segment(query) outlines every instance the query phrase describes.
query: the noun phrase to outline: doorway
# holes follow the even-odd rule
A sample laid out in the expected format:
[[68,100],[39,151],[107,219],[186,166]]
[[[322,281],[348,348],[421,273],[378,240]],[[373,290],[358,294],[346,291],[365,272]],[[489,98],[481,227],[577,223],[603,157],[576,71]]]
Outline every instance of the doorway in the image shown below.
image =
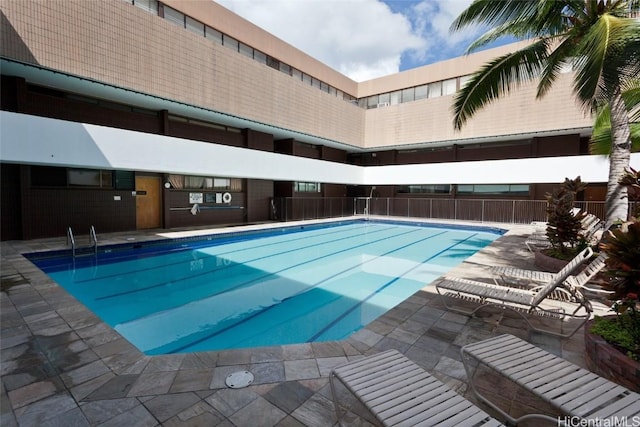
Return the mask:
[[136,202],[136,229],[142,229],[161,228],[161,178],[148,176],[136,176],[135,180]]

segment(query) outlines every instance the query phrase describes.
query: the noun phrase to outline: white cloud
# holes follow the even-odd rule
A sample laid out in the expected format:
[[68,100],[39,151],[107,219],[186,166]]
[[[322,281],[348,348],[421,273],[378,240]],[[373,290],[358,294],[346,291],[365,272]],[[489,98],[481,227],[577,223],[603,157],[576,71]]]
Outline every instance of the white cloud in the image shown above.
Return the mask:
[[386,4],[378,0],[215,0],[220,4],[299,49],[357,81],[361,81],[398,72],[403,53],[423,50],[427,45],[427,40],[415,31],[408,16],[398,13],[393,13]]
[[470,28],[451,34],[449,28],[454,19],[471,4],[471,0],[213,0],[230,10],[356,81],[362,81],[394,73],[403,70],[461,55],[470,43],[479,36],[482,31],[478,28]]

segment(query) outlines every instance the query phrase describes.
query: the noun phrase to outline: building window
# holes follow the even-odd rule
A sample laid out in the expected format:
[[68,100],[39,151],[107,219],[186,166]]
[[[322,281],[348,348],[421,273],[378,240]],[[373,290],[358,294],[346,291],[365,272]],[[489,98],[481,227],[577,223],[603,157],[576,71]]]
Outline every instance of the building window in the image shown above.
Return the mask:
[[428,85],[429,89],[428,97],[431,98],[440,97],[442,93],[442,82],[434,82],[436,83],[431,83]]
[[444,96],[454,94],[456,91],[456,79],[450,79],[442,82],[442,95]]
[[[130,177],[129,181],[133,182],[133,172],[121,171],[123,172],[116,172],[108,170],[70,168],[44,166],[31,166],[30,171],[31,187],[60,187],[67,188],[71,187],[78,188],[82,187],[87,188],[95,188],[110,189],[114,188],[114,177]],[[121,186],[116,185],[116,189],[133,189],[132,185],[124,184]],[[130,188],[122,188],[127,185]]]
[[222,44],[222,33],[208,26],[205,26],[205,38],[212,40],[220,44]]
[[157,15],[158,13],[158,1],[156,0],[134,0],[133,4],[138,7],[146,11],[153,13]]
[[423,85],[421,86],[415,87],[415,100],[417,100],[427,98],[428,90],[428,85]]
[[209,177],[197,176],[173,175],[169,175],[167,179],[173,189],[186,189],[193,190],[197,189],[223,191],[243,192],[243,180],[239,178]]
[[457,193],[460,194],[496,195],[529,195],[529,184],[459,184],[457,188]]
[[225,34],[223,36],[223,45],[228,48],[236,52],[240,51],[239,50],[239,41]]
[[201,36],[204,36],[204,24],[188,16],[186,18],[186,28],[191,31]]
[[239,43],[239,53],[240,53],[248,57],[253,59],[253,48],[244,44],[245,43]]
[[67,184],[71,187],[86,187],[109,188],[113,188],[113,176],[112,171],[97,170],[89,169],[67,169]]
[[169,21],[183,28],[185,27],[185,15],[180,12],[165,5],[164,8],[164,18]]
[[450,194],[451,190],[451,185],[437,185],[430,184],[426,185],[412,185],[402,186],[398,188],[398,193],[421,194]]
[[472,76],[473,75],[465,75],[467,76],[463,76],[459,77],[459,88],[461,89],[471,80]]
[[305,193],[320,193],[321,189],[321,184],[319,183],[307,182],[294,182],[294,192]]
[[414,96],[414,88],[410,88],[406,89],[402,89],[402,103],[414,101],[415,97]]
[[267,62],[267,55],[257,50],[254,50],[254,60],[263,64],[266,64]]

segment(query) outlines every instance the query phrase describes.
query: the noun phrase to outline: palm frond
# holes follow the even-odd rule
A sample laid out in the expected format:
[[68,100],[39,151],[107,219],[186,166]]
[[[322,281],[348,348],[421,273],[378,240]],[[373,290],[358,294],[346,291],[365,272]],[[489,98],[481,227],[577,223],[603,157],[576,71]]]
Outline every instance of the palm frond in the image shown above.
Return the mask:
[[[611,149],[612,138],[611,129],[611,111],[608,103],[599,108],[598,112],[595,118],[589,145],[589,150],[591,154],[608,155]],[[622,97],[626,107],[629,112],[630,126],[630,137],[632,145],[632,151],[640,151],[640,80],[637,79],[632,81],[627,82],[623,88]]]
[[538,0],[507,1],[501,0],[474,0],[472,4],[456,18],[450,26],[450,30],[454,32],[471,25],[480,24],[492,27],[496,27],[512,21],[520,21],[526,19],[526,17],[534,18],[537,12]]
[[473,116],[475,112],[511,90],[512,85],[516,87],[522,82],[532,80],[538,76],[547,58],[547,47],[545,41],[537,41],[517,51],[503,55],[485,64],[455,96],[453,107],[454,115],[454,126],[458,131],[469,118]]
[[576,47],[576,65],[577,71],[574,86],[574,90],[581,102],[588,107],[592,107],[594,100],[599,98],[606,99],[614,88],[620,85],[621,72],[629,63],[633,64],[634,61],[620,58],[621,51],[625,51],[630,43],[630,33],[633,29],[629,19],[619,18],[609,14],[602,14],[588,30]]
[[537,94],[537,98],[541,98],[549,91],[563,67],[568,64],[572,63],[573,59],[573,51],[574,43],[572,39],[568,38],[564,38],[551,52],[542,71],[538,85]]
[[[612,138],[610,126],[597,129],[594,128],[589,144],[589,153],[595,155],[609,155],[611,148],[611,142]],[[640,152],[640,123],[631,123],[630,126],[631,152]]]

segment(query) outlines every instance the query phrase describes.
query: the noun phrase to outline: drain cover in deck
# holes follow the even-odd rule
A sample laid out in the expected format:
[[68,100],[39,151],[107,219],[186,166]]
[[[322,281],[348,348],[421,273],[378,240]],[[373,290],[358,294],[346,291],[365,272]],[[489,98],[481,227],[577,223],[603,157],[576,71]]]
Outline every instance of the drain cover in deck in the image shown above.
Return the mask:
[[234,389],[247,387],[249,385],[253,382],[254,378],[253,374],[248,371],[239,371],[231,374],[227,376],[225,382],[228,387]]

